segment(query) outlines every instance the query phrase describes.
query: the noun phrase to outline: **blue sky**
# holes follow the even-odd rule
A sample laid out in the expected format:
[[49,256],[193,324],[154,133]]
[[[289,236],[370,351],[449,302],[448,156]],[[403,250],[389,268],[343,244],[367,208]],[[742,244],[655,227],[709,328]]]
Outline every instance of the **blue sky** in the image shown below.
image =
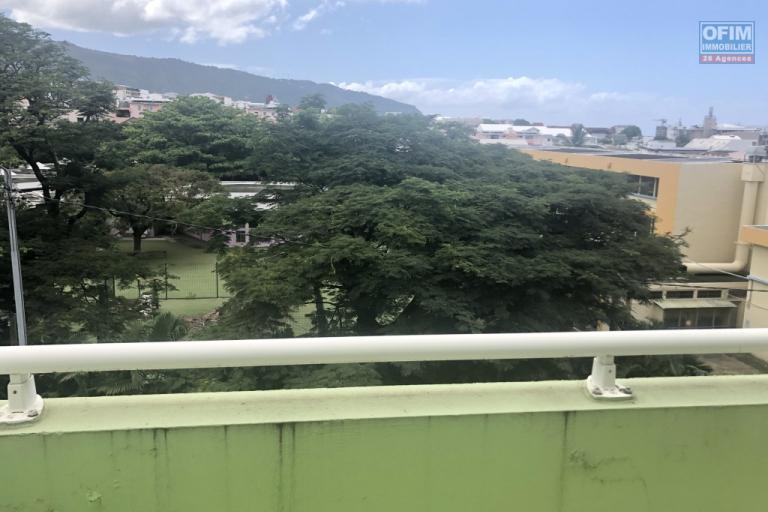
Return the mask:
[[[200,63],[232,67],[269,76],[331,82],[413,103],[424,112],[458,116],[524,117],[551,123],[582,122],[589,125],[634,123],[649,129],[660,116],[689,124],[700,122],[708,106],[713,105],[719,121],[768,126],[768,36],[761,45],[763,21],[768,21],[768,1],[641,2],[604,5],[571,1],[455,0],[0,0],[0,9],[46,30],[52,35],[91,48],[145,56],[174,57]],[[702,20],[756,21],[756,65],[702,65],[698,63],[698,22]]]

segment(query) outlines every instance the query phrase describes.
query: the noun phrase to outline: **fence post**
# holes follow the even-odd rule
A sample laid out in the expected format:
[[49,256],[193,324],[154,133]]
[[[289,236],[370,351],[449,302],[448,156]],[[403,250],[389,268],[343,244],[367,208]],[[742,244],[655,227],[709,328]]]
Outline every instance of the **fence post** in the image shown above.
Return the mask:
[[215,283],[216,291],[216,297],[218,300],[219,296],[219,285],[218,266],[218,262],[216,262],[214,266]]
[[168,300],[168,274],[167,263],[165,263],[164,266],[164,278],[165,296],[165,300]]

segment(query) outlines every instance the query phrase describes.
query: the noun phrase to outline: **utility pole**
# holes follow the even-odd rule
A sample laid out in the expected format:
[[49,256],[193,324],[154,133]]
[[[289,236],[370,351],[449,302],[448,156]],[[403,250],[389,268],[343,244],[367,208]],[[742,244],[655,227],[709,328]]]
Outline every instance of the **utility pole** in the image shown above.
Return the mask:
[[16,316],[16,323],[18,339],[18,345],[23,346],[27,345],[26,323],[22,277],[20,262],[20,255],[18,243],[18,237],[16,221],[13,184],[13,179],[11,171],[7,168],[3,168],[4,176],[4,182],[5,198],[8,221],[12,275],[14,293]]
[[[16,315],[16,326],[19,346],[27,346],[27,336],[21,266],[15,210],[13,179],[12,172],[3,166],[5,200],[8,219],[11,263]],[[14,424],[32,421],[40,417],[43,407],[43,400],[36,392],[35,382],[33,374],[11,374],[8,386],[8,404],[0,409],[0,424]]]

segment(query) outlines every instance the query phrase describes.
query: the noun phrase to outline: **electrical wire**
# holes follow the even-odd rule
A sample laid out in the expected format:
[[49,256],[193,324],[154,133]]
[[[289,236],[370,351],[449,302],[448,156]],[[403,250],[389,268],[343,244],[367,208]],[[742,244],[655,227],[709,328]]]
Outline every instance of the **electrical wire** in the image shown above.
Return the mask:
[[114,215],[118,214],[141,218],[154,221],[180,225],[196,229],[213,231],[228,234],[232,234],[244,231],[243,229],[233,229],[200,225],[168,218],[164,218],[141,214],[93,205],[77,201],[73,201],[58,199],[42,198],[46,202],[55,202],[61,204],[76,206],[93,210],[102,211],[109,214]]

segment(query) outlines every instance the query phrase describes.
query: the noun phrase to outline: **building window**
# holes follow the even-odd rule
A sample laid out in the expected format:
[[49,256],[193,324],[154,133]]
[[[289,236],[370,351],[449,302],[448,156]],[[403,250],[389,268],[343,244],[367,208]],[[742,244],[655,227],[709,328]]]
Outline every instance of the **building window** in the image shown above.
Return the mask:
[[699,290],[697,293],[697,298],[721,298],[722,296],[722,291],[718,290]]
[[663,297],[663,292],[661,291],[653,291],[649,292],[649,298],[652,299],[662,299]]
[[659,179],[654,177],[650,177],[628,174],[628,180],[631,186],[630,194],[642,197],[652,198],[656,198],[658,194]]
[[245,243],[246,241],[246,235],[245,231],[239,230],[237,231],[236,232],[236,242],[239,243]]
[[747,290],[743,289],[729,289],[728,292],[729,296],[737,298],[746,298],[747,296]]
[[673,291],[666,291],[666,299],[689,299],[694,297],[694,292],[691,290],[677,290]]
[[674,329],[683,329],[692,328],[706,329],[735,327],[734,320],[733,308],[703,308],[699,309],[672,309],[664,311],[664,324],[665,328]]

